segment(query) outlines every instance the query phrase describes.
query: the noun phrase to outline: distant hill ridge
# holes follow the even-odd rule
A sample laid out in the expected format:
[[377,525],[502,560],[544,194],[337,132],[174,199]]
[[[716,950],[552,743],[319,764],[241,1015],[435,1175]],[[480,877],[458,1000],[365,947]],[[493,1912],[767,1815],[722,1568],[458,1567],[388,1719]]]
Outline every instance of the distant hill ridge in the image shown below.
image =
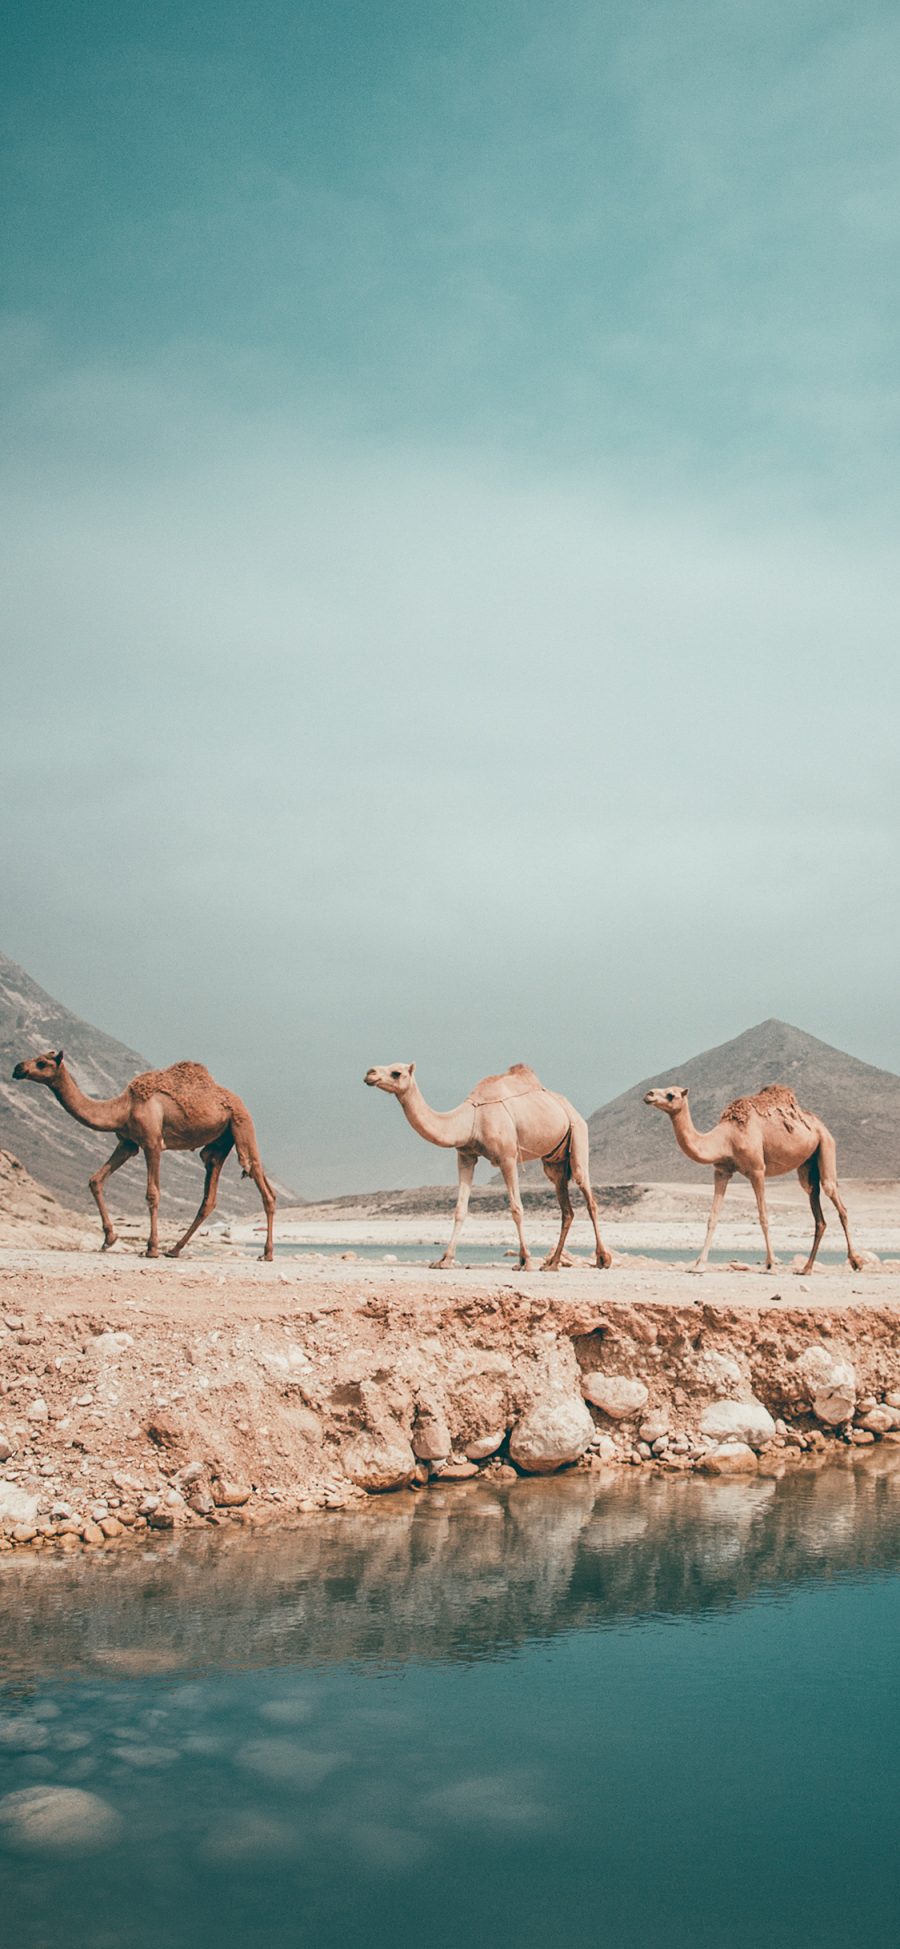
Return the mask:
[[642,1103],[647,1089],[679,1083],[689,1087],[692,1119],[699,1129],[712,1128],[729,1101],[776,1082],[790,1086],[803,1106],[820,1115],[836,1137],[840,1175],[880,1181],[900,1178],[900,1076],[869,1065],[798,1028],[773,1018],[754,1026],[732,1040],[645,1079],[594,1112],[589,1121],[593,1180],[671,1182],[709,1177],[709,1168],[692,1163],[678,1148],[668,1119]]
[[[39,987],[24,970],[0,952],[0,1147],[12,1153],[41,1185],[48,1187],[65,1205],[82,1214],[96,1213],[87,1180],[114,1148],[114,1134],[89,1130],[70,1117],[44,1087],[10,1080],[14,1064],[21,1058],[61,1047],[78,1082],[91,1097],[115,1096],[134,1075],[158,1065],[81,1019]],[[167,1210],[182,1217],[195,1213],[203,1191],[203,1167],[197,1156],[165,1153],[162,1170],[162,1222]],[[113,1214],[145,1211],[146,1172],[139,1157],[115,1175],[106,1194]],[[222,1215],[260,1212],[256,1187],[243,1184],[233,1157],[228,1162],[220,1186],[219,1209]]]

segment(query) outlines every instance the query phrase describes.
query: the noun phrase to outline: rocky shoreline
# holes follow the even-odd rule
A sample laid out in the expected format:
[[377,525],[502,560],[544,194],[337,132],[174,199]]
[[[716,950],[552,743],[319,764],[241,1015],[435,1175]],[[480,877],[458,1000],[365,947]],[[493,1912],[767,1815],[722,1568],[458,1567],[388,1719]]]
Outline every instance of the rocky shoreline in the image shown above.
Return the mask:
[[874,1280],[861,1299],[834,1273],[791,1306],[745,1279],[736,1304],[669,1267],[639,1282],[636,1274],[572,1275],[574,1287],[522,1275],[454,1274],[449,1284],[416,1268],[332,1271],[206,1264],[174,1269],[125,1261],[64,1271],[49,1253],[0,1280],[0,1553],[107,1550],[148,1532],[285,1522],[319,1508],[342,1508],[376,1494],[427,1492],[430,1484],[496,1482],[572,1469],[776,1476],[796,1464],[818,1464],[879,1442],[900,1444],[900,1300],[893,1280]]

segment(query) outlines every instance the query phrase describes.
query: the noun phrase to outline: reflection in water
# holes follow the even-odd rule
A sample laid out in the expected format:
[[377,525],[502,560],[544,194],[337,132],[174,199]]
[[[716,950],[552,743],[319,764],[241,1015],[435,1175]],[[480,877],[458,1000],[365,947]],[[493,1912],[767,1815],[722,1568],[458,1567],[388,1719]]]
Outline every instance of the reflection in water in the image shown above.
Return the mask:
[[4,1685],[0,1693],[0,1883],[9,1938],[51,1949],[177,1949],[197,1942],[452,1947],[503,1937],[526,1949],[560,1941],[579,1949],[636,1938],[651,1949],[759,1949],[897,1939],[893,1814],[900,1740],[892,1662],[900,1609],[900,1457],[886,1449],[859,1461],[750,1483],[579,1476],[496,1491],[482,1483],[386,1499],[353,1514],[323,1515],[288,1533],[160,1541],[99,1560],[3,1562]]

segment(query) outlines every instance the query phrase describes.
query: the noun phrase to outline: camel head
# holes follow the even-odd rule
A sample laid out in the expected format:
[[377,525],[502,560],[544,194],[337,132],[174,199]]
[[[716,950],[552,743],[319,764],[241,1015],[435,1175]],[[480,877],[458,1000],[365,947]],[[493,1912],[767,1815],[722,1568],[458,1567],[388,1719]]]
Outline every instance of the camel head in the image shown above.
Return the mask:
[[57,1082],[60,1069],[64,1059],[64,1051],[49,1052],[36,1058],[18,1062],[13,1071],[13,1080],[27,1080],[51,1086]]
[[415,1063],[397,1063],[392,1065],[371,1067],[366,1074],[364,1080],[368,1086],[378,1088],[402,1098],[407,1092],[413,1081],[415,1069]]
[[688,1102],[688,1087],[676,1085],[666,1089],[652,1089],[645,1094],[644,1099],[645,1104],[658,1109],[671,1117]]

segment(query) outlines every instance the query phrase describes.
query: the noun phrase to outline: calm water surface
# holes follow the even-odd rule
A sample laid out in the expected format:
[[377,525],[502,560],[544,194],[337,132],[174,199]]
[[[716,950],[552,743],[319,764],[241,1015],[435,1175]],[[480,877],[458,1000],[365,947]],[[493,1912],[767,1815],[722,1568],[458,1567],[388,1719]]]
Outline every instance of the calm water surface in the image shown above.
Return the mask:
[[900,1466],[886,1448],[864,1462],[748,1484],[574,1477],[497,1492],[483,1483],[385,1499],[359,1513],[317,1517],[278,1537],[191,1538],[93,1562],[0,1561],[4,1684],[0,1690],[0,1795],[47,1783],[99,1795],[119,1824],[63,1852],[0,1814],[3,1939],[22,1949],[182,1949],[182,1945],[317,1945],[317,1949],[494,1949],[595,1949],[632,1942],[653,1949],[824,1949],[900,1941],[897,1815],[900,1780]]

